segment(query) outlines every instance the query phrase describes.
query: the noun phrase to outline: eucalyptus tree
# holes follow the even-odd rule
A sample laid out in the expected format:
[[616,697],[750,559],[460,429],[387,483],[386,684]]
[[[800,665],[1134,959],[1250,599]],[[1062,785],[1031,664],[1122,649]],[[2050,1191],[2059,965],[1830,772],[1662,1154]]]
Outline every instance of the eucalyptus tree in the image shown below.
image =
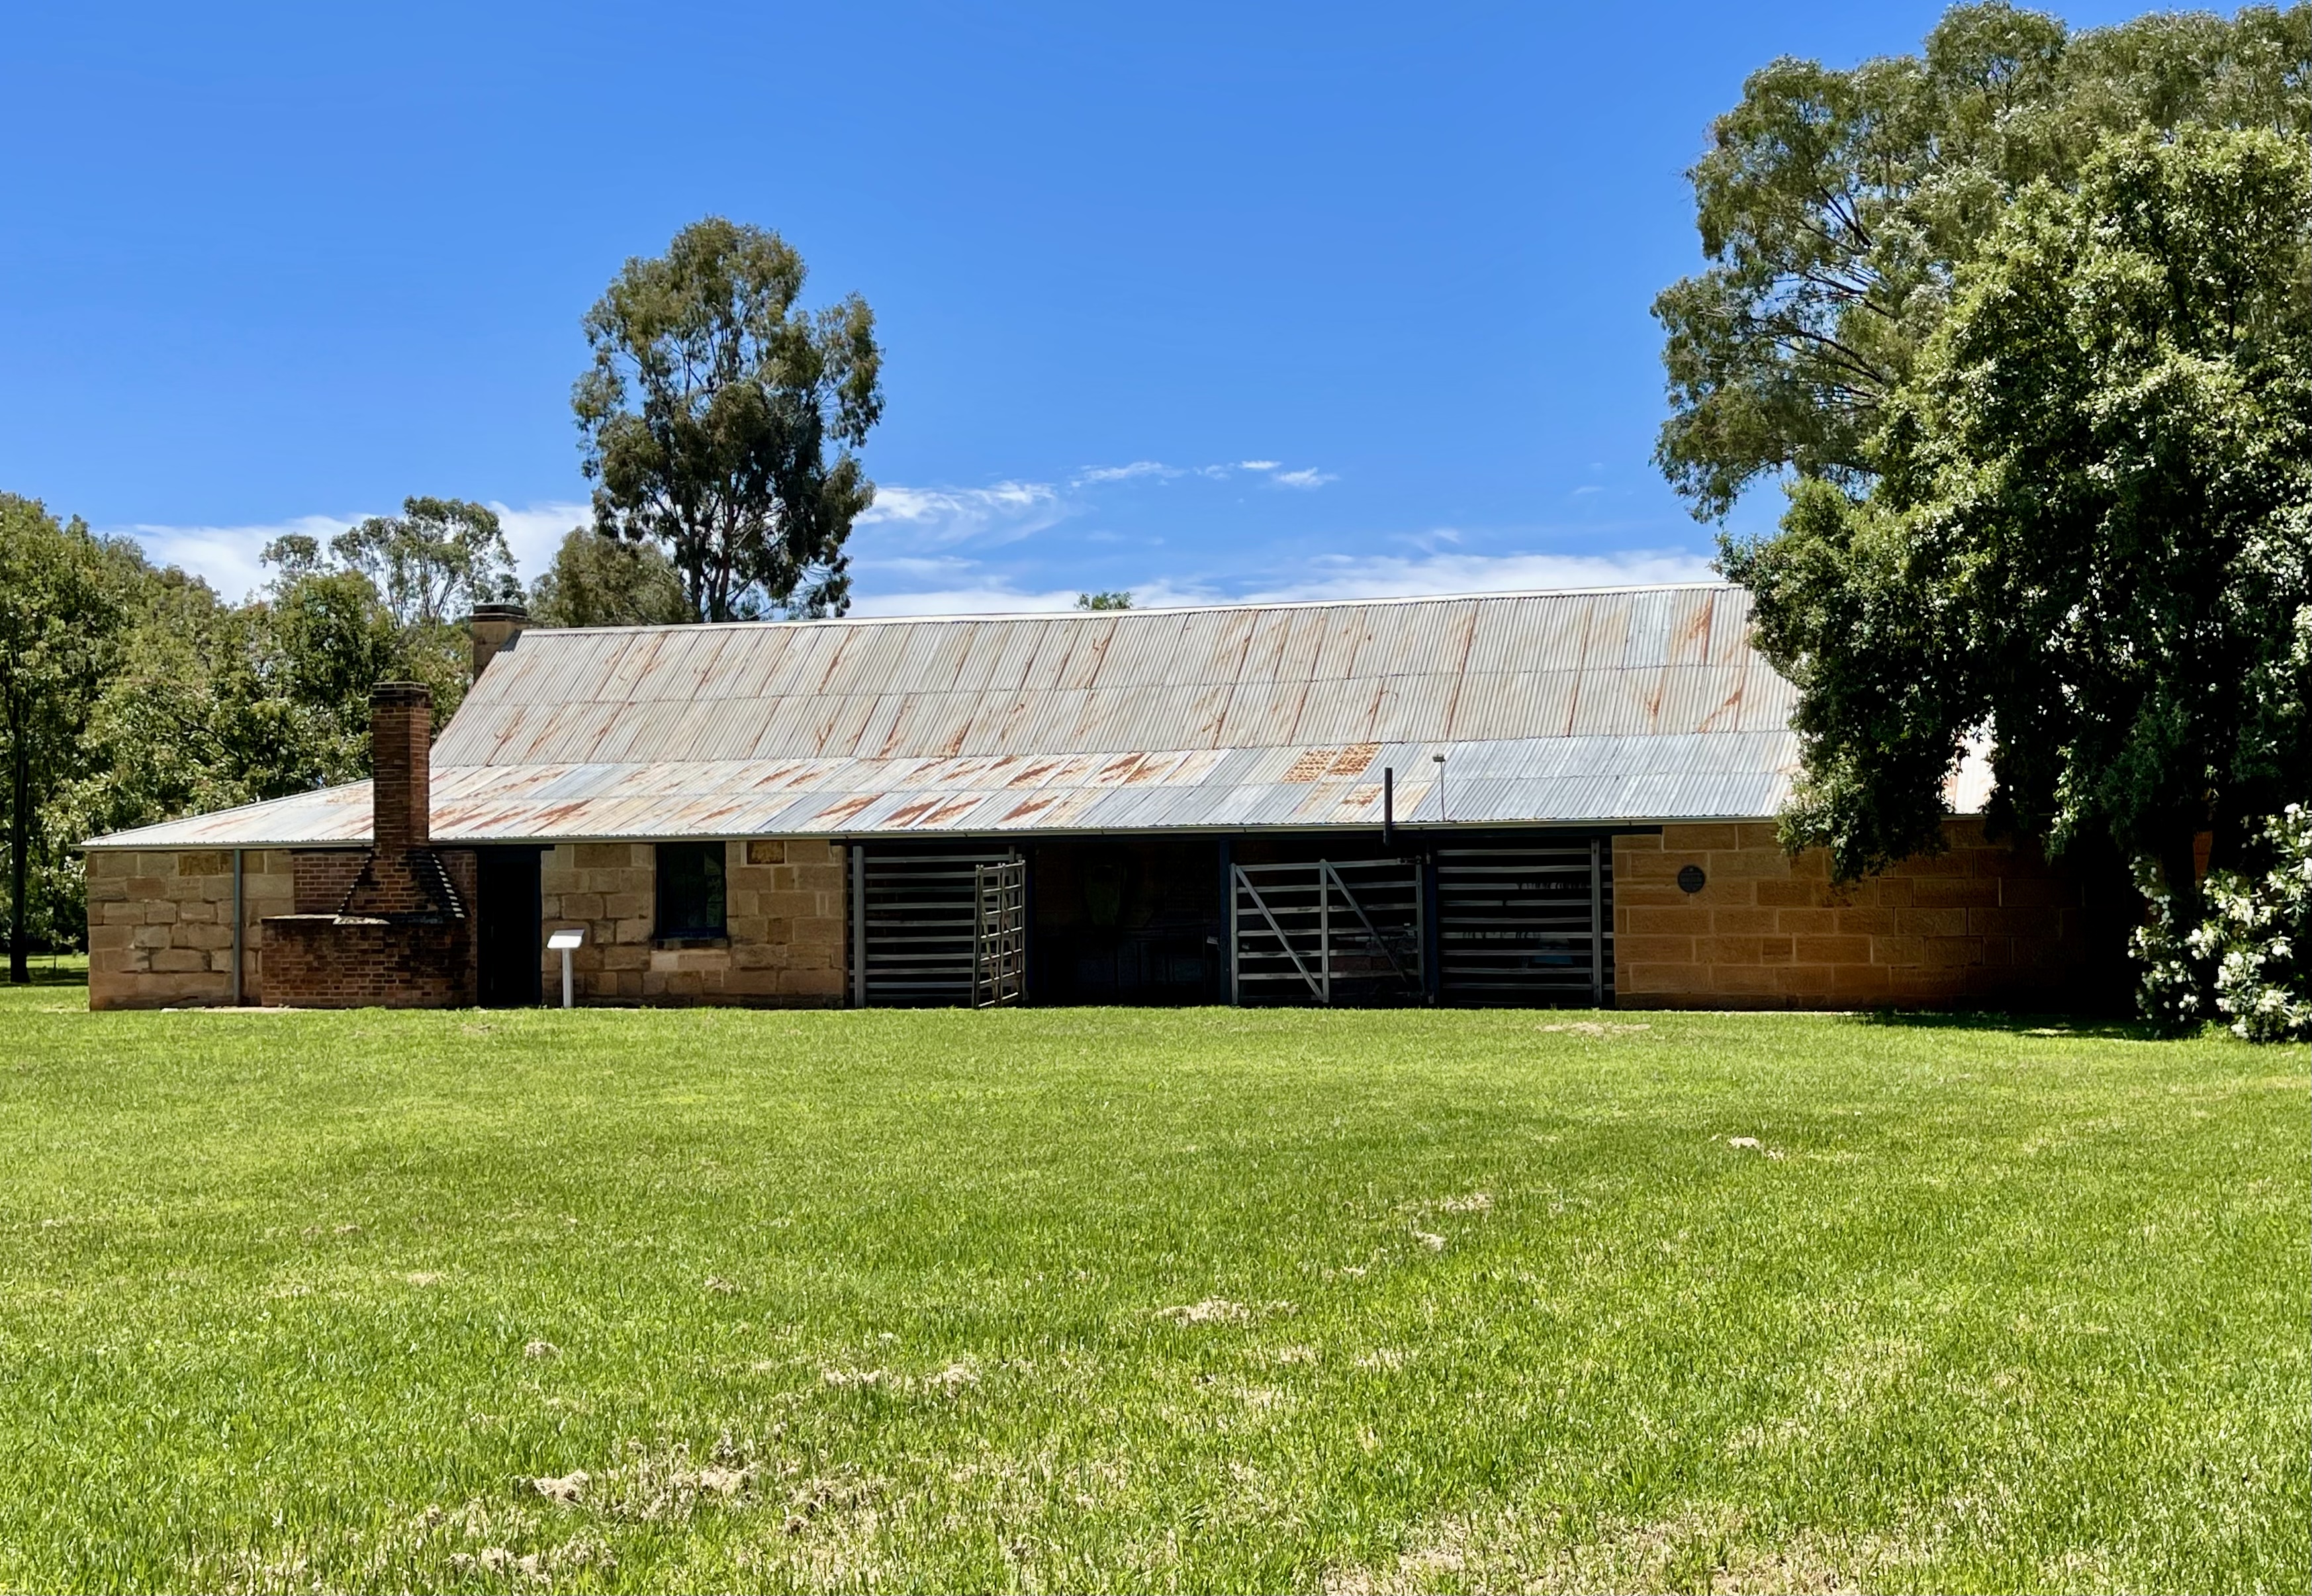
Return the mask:
[[673,625],[697,619],[679,574],[654,543],[635,543],[602,536],[583,525],[566,533],[549,567],[532,583],[528,600],[532,624],[548,627]]
[[663,257],[629,259],[582,323],[593,362],[573,390],[598,532],[663,548],[699,620],[729,620],[778,611],[804,617],[844,613],[848,602],[847,535],[874,494],[855,454],[881,413],[880,356],[869,306],[855,294],[814,312],[798,307],[806,273],[801,257],[775,232],[710,216],[680,231]]
[[1792,473],[1860,491],[1878,470],[1874,445],[1889,399],[1955,300],[1959,272],[1992,234],[2017,196],[2036,181],[2070,187],[2106,139],[2143,127],[2227,127],[2312,138],[2312,4],[2249,7],[2229,20],[2205,13],[2155,13],[2119,26],[2073,32],[2054,17],[1996,3],[1949,10],[1917,54],[1875,58],[1846,71],[1786,57],[1748,78],[1739,104],[1713,123],[1706,152],[1690,172],[1706,267],[1664,290],[1653,308],[1663,327],[1671,415],[1660,434],[1657,461],[1703,519],[1723,518],[1748,486]]
[[331,540],[330,548],[340,566],[366,575],[398,623],[406,629],[454,624],[477,604],[517,600],[522,592],[497,514],[484,504],[462,500],[415,496],[406,499],[400,515],[367,517]]

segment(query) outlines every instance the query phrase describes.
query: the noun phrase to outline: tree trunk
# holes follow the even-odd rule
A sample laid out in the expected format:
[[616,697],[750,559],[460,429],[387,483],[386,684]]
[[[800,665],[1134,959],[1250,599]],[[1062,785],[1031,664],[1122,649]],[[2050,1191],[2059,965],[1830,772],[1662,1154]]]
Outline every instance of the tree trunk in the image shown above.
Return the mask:
[[2239,872],[2246,865],[2250,834],[2243,815],[2229,802],[2219,802],[2213,807],[2209,827],[2212,840],[2209,866],[2210,873],[2220,870]]
[[2172,923],[2182,934],[2198,927],[2203,915],[2202,894],[2196,871],[2195,835],[2187,829],[2170,838],[2159,853],[2162,879],[2169,895]]
[[31,765],[26,740],[20,724],[11,732],[10,889],[11,918],[8,979],[12,985],[30,985],[29,951],[26,914],[28,863],[31,831]]

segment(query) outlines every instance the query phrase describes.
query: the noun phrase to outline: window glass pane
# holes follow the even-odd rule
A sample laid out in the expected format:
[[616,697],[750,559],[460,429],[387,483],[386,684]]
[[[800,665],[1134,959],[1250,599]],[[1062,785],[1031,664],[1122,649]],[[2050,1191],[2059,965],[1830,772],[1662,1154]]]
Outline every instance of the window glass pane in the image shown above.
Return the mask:
[[657,845],[657,895],[656,935],[661,938],[719,937],[725,934],[724,845],[720,842],[703,843],[667,843]]

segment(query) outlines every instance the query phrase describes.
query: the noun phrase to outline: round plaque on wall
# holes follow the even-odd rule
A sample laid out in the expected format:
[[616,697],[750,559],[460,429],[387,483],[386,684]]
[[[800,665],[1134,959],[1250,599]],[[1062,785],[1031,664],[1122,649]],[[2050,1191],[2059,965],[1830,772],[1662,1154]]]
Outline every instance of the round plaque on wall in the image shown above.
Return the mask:
[[1680,869],[1676,879],[1680,889],[1688,894],[1698,893],[1706,885],[1706,875],[1701,867],[1694,864],[1686,864]]

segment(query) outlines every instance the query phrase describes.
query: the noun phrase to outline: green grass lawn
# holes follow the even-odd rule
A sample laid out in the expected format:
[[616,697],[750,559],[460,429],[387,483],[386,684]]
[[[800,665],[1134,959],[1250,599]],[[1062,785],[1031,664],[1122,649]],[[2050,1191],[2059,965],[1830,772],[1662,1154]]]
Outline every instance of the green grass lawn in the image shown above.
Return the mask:
[[0,1588],[2294,1590],[2312,1584],[2312,1092],[2305,1052],[2057,1028],[1822,1017],[1098,1011],[908,1013],[85,1014],[74,988],[42,985],[0,1002]]

